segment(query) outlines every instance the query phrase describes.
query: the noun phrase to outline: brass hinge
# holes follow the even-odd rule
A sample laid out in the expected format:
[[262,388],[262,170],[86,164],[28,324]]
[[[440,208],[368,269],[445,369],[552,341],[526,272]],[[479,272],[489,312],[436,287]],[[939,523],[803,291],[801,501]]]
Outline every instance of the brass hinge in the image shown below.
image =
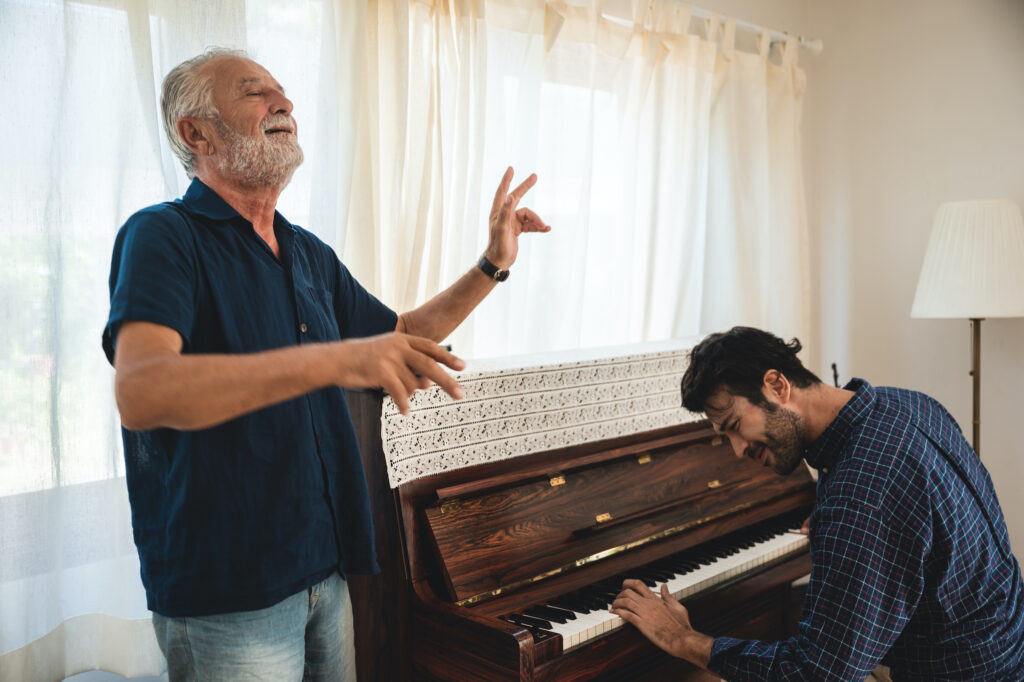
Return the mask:
[[719,436],[715,436],[710,442],[711,447],[716,447],[722,445],[723,441],[723,438]]
[[445,501],[441,505],[440,510],[442,514],[445,514],[460,508],[461,504],[458,499],[453,499]]
[[710,481],[706,484],[709,489],[713,489],[718,488],[722,486],[722,483],[717,479]]
[[651,462],[651,457],[650,453],[641,453],[637,458],[638,464],[646,464]]
[[549,479],[550,486],[553,487],[564,485],[566,482],[564,475],[557,473],[552,475]]
[[603,513],[596,515],[595,519],[597,523],[604,523],[612,520],[612,517],[610,513]]

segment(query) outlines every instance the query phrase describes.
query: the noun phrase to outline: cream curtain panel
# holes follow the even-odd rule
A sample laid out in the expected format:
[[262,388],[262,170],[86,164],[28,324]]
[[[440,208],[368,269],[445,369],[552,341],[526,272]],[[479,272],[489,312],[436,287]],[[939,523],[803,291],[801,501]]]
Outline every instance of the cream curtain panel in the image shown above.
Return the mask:
[[604,2],[600,8],[537,0],[439,0],[435,2],[368,3],[358,46],[365,71],[358,94],[358,139],[352,184],[337,188],[352,200],[340,239],[346,262],[358,277],[400,311],[420,304],[474,263],[485,245],[490,194],[509,163],[521,178],[535,171],[541,179],[524,201],[555,227],[550,235],[526,239],[512,276],[451,338],[457,354],[482,357],[690,336],[740,323],[765,327],[785,335],[807,336],[809,311],[806,225],[799,132],[804,82],[795,42],[777,48],[771,60],[769,38],[759,39],[759,53],[736,51],[734,20],[713,18],[694,36],[688,6],[675,3]]
[[[333,239],[336,209],[327,202],[311,202],[314,180],[337,185],[333,149],[352,143],[336,112],[348,87],[334,67],[339,60],[333,28],[335,7],[318,1],[224,0],[0,0],[0,87],[11,102],[0,113],[7,136],[0,173],[0,227],[5,251],[0,281],[0,680],[55,681],[85,670],[102,669],[127,676],[158,675],[165,669],[146,607],[132,535],[117,414],[113,403],[112,372],[98,344],[109,307],[107,284],[112,244],[117,228],[138,208],[182,195],[187,179],[165,142],[158,111],[159,85],[169,68],[213,45],[247,48],[285,84],[296,105],[308,159],[283,199],[282,211],[298,223],[326,226],[326,238]],[[354,3],[338,2],[337,12],[349,11]],[[332,94],[325,105],[319,93]]]
[[450,340],[464,357],[484,357],[689,336],[740,323],[764,326],[781,334],[806,336],[808,323],[806,220],[802,190],[799,130],[804,79],[794,44],[752,52],[735,50],[732,21],[714,20],[695,30],[685,5],[669,2],[579,3],[500,0],[453,0],[442,2],[315,0],[0,0],[0,86],[12,104],[1,113],[8,135],[1,180],[0,227],[7,252],[0,279],[0,680],[57,680],[85,670],[102,669],[128,676],[158,674],[165,668],[148,619],[132,537],[112,376],[98,343],[108,307],[106,280],[115,229],[142,206],[180,196],[188,182],[164,141],[158,111],[159,82],[172,66],[212,45],[246,48],[289,89],[307,160],[282,198],[281,212],[333,244],[359,279],[397,311],[420,303],[472,266],[484,247],[491,194],[508,164],[523,178],[535,170],[541,180],[524,201],[554,226],[552,234],[525,238],[512,274]]

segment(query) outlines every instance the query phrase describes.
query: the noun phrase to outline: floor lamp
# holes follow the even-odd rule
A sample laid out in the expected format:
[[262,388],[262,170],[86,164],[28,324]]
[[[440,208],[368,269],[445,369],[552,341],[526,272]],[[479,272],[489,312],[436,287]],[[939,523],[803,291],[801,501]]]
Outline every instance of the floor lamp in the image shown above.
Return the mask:
[[911,314],[912,318],[966,318],[971,320],[972,334],[973,420],[973,447],[980,455],[980,325],[983,318],[1024,317],[1024,218],[1018,205],[1009,200],[954,201],[941,204],[936,213],[919,278]]

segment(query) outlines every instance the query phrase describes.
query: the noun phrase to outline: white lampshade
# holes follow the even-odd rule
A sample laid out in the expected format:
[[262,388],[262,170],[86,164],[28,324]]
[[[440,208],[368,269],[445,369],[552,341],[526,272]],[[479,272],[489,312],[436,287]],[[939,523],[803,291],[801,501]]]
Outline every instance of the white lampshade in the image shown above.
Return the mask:
[[1019,207],[1011,200],[955,201],[940,205],[936,213],[918,283],[911,314],[915,318],[973,318],[1024,317],[1024,218]]

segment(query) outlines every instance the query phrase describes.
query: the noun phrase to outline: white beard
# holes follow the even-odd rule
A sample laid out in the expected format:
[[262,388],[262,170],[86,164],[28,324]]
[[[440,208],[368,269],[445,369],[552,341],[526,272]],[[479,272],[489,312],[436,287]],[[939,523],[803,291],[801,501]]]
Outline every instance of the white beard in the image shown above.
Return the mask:
[[215,121],[216,128],[226,145],[226,153],[216,158],[216,166],[221,173],[235,178],[244,186],[283,188],[287,185],[296,169],[303,161],[303,153],[294,134],[278,133],[268,135],[263,131],[277,127],[294,127],[290,117],[279,114],[261,122],[261,135],[257,137],[247,136],[236,131],[219,117]]

